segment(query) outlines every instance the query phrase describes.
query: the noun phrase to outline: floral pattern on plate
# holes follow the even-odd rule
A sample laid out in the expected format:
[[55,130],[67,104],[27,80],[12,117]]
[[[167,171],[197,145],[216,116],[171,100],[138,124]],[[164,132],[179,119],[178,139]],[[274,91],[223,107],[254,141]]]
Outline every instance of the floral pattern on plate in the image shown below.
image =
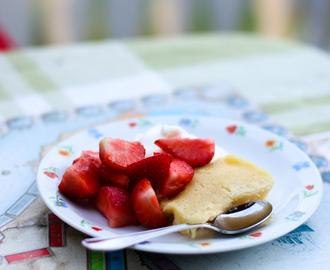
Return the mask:
[[58,168],[51,166],[47,168],[44,168],[44,174],[53,179],[54,179],[58,178],[59,168]]
[[99,227],[89,222],[84,219],[80,221],[80,223],[82,227],[88,227],[96,231],[102,231],[102,228]]
[[309,185],[305,186],[306,191],[305,189],[303,192],[304,196],[304,198],[307,198],[315,195],[319,192],[318,191],[314,191],[314,185]]
[[253,239],[258,238],[262,236],[262,232],[256,232],[258,233],[254,233],[247,235],[239,237],[239,239],[244,240],[249,239]]
[[272,140],[268,140],[265,142],[265,146],[271,150],[269,151],[279,150],[283,151],[283,141]]
[[299,171],[305,168],[309,168],[310,166],[310,162],[306,161],[301,161],[297,162],[297,163],[293,165],[293,169],[296,169],[294,170]]
[[50,201],[51,199],[52,201],[56,207],[59,207],[68,208],[68,207],[64,199],[60,198],[59,195],[54,196],[56,197],[49,197]]
[[208,242],[205,242],[201,243],[196,243],[188,244],[188,246],[195,248],[199,248],[208,247],[212,245],[212,243]]
[[58,146],[59,150],[58,148],[58,153],[62,156],[66,157],[70,157],[70,156],[74,155],[73,146]]
[[178,125],[182,126],[184,128],[188,128],[188,127],[193,129],[199,126],[200,124],[199,120],[197,118],[193,119],[189,118],[183,118],[179,121]]
[[301,211],[296,211],[294,212],[284,219],[287,221],[297,221],[303,217],[306,213]]
[[232,134],[244,136],[246,132],[245,128],[244,127],[244,126],[231,125],[226,127],[226,131],[230,134]]

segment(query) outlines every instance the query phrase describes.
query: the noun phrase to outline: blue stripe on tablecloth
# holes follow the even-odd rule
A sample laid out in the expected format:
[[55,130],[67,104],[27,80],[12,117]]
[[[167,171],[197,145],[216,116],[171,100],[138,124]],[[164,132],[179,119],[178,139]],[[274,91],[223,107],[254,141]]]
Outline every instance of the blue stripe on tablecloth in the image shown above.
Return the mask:
[[0,216],[0,228],[6,224],[13,220],[13,218],[5,215],[1,215],[3,216]]
[[25,194],[7,211],[7,214],[14,215],[12,216],[17,216],[25,210],[36,198],[36,196],[29,195]]
[[125,251],[123,250],[116,250],[118,251],[107,252],[106,254],[107,258],[107,262],[108,270],[125,270],[126,268],[126,260]]

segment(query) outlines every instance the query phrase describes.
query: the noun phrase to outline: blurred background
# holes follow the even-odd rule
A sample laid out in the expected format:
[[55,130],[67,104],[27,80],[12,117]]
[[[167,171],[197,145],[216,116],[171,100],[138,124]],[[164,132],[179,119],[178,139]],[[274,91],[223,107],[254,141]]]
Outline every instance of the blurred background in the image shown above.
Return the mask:
[[272,37],[296,40],[311,44],[328,51],[330,50],[330,0],[162,0],[32,0],[0,0],[0,32],[5,36],[20,47],[70,43],[74,42],[98,40],[113,38],[125,38],[146,36],[173,35],[189,33],[236,31],[258,33]]

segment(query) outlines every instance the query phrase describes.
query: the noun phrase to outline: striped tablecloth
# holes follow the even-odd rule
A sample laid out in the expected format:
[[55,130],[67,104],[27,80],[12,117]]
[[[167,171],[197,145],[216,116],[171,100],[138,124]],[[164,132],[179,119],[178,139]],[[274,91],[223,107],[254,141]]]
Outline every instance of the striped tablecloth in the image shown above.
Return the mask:
[[291,42],[269,40],[256,36],[235,34],[221,35],[207,35],[97,42],[54,47],[25,49],[0,56],[0,269],[34,269],[39,268],[62,269],[218,269],[222,266],[226,269],[309,269],[312,265],[326,270],[330,262],[326,254],[330,251],[328,231],[329,219],[323,218],[330,210],[329,196],[323,196],[321,206],[309,221],[291,233],[259,247],[225,254],[182,256],[155,254],[127,249],[123,251],[102,253],[87,251],[79,244],[86,236],[65,224],[49,211],[38,195],[35,179],[40,160],[53,145],[75,132],[103,123],[134,116],[172,114],[210,115],[242,120],[258,125],[289,138],[311,157],[319,169],[324,180],[324,193],[328,195],[330,191],[330,135],[330,59],[328,55],[315,49]]
[[106,105],[118,99],[135,98],[152,93],[169,93],[179,88],[208,85],[219,82],[226,83],[273,118],[273,120],[286,127],[298,135],[306,135],[330,130],[330,56],[324,52],[292,42],[270,40],[255,36],[235,34],[215,35],[198,35],[169,38],[137,39],[117,41],[107,41],[41,48],[30,48],[7,54],[0,54],[0,123],[5,124],[7,120],[20,116],[36,116],[53,111],[64,110],[95,104]]

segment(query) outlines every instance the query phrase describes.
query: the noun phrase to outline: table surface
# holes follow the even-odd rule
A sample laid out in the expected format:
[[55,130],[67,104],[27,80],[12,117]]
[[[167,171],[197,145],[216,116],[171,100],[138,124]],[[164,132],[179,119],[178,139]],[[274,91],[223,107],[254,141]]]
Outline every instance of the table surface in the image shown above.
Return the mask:
[[[329,254],[329,218],[325,218],[330,210],[330,87],[330,56],[323,52],[291,41],[270,40],[259,36],[236,34],[208,34],[204,35],[181,36],[174,38],[151,38],[107,41],[59,46],[22,49],[14,52],[0,55],[0,259],[0,268],[13,269],[41,267],[75,269],[206,269],[228,268],[233,269],[306,269],[312,265],[319,269],[326,269],[330,262]],[[241,120],[260,126],[295,141],[312,159],[319,169],[324,182],[324,194],[320,206],[308,221],[294,231],[267,244],[235,252],[192,256],[156,254],[127,249],[123,251],[102,253],[86,251],[79,243],[86,236],[65,224],[49,211],[38,195],[36,184],[36,173],[40,160],[52,146],[74,133],[103,123],[131,117],[163,114],[192,114],[216,116]]]

